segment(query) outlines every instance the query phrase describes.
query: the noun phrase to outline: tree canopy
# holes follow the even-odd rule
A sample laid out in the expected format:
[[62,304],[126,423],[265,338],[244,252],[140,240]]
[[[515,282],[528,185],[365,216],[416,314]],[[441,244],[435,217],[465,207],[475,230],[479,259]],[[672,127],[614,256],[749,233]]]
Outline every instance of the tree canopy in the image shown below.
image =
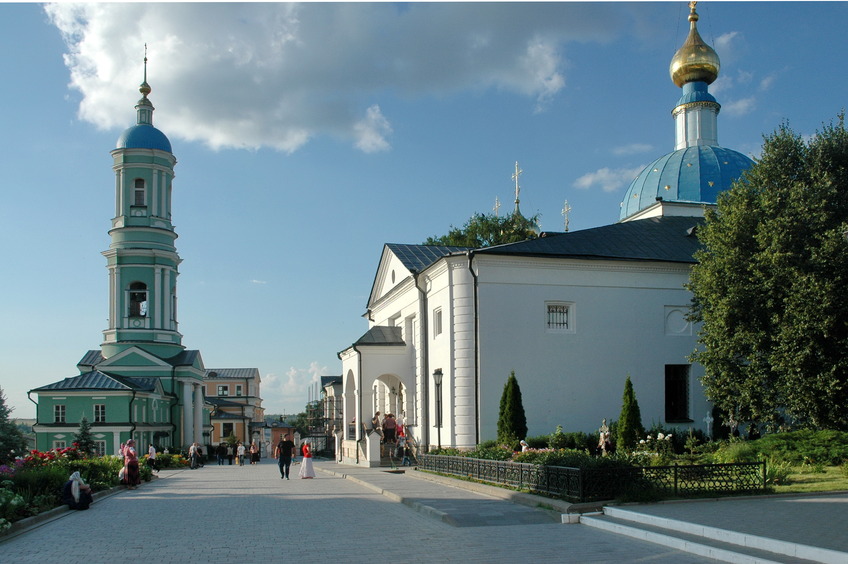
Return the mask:
[[719,196],[717,209],[707,211],[705,224],[697,233],[705,248],[697,253],[698,264],[694,267],[688,287],[693,293],[692,320],[702,322],[698,348],[690,357],[705,367],[703,382],[708,398],[734,421],[755,421],[771,427],[788,426],[848,430],[848,228],[848,139],[842,114],[835,125],[828,125],[807,141],[784,125],[765,138],[762,155],[740,181]]
[[25,453],[27,446],[26,440],[17,425],[12,422],[10,417],[12,409],[6,403],[6,397],[1,387],[0,389],[0,464],[7,463],[12,460],[17,456],[21,456]]
[[492,214],[485,214],[475,213],[462,228],[451,227],[448,233],[439,237],[430,237],[422,244],[427,245],[436,245],[459,246],[474,248],[479,248],[536,238],[538,234],[538,225],[539,213],[527,219],[521,213],[515,213],[502,217]]

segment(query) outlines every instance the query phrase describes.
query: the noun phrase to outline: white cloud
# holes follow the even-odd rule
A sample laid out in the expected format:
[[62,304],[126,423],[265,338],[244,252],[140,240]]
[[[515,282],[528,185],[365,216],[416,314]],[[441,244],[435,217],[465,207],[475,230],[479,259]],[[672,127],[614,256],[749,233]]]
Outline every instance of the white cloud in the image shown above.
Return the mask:
[[[549,106],[566,84],[562,51],[570,41],[603,42],[626,26],[627,14],[604,4],[558,3],[525,4],[515,3],[415,3],[400,7],[392,3],[150,3],[58,3],[45,6],[52,23],[61,31],[67,45],[66,64],[70,72],[70,88],[79,95],[79,118],[109,130],[132,125],[134,102],[140,97],[135,87],[142,81],[144,44],[149,46],[148,80],[157,123],[167,123],[166,132],[170,137],[201,141],[211,147],[273,148],[286,152],[294,151],[317,135],[341,138],[364,151],[387,150],[390,119],[375,103],[389,93],[413,97],[450,95],[462,91],[496,88],[529,97],[538,112]],[[360,108],[370,108],[363,120]]]
[[722,112],[732,115],[746,115],[753,111],[757,106],[757,101],[754,96],[749,97],[730,102],[722,105]]
[[329,375],[328,367],[324,366],[317,362],[313,361],[308,368],[302,368],[290,367],[283,376],[272,373],[262,376],[261,393],[266,413],[272,414],[285,412],[289,414],[302,412],[309,398],[309,387],[320,386],[321,376]]
[[732,31],[721,35],[716,38],[714,47],[716,51],[721,59],[732,56],[734,50],[739,41],[742,39],[740,32]]
[[370,153],[388,150],[391,147],[385,137],[392,132],[391,123],[382,115],[379,105],[373,105],[367,109],[365,118],[354,125],[354,130],[357,138],[356,145],[361,150],[366,153]]
[[614,192],[619,190],[631,182],[643,169],[644,164],[634,168],[628,168],[612,169],[605,167],[593,172],[583,175],[574,182],[574,187],[580,189],[589,189],[596,186],[605,192]]
[[268,281],[262,280],[253,279],[249,281],[253,284],[260,285],[266,285]]
[[643,153],[653,151],[653,146],[649,144],[637,143],[630,144],[613,148],[612,153],[618,156],[624,156]]

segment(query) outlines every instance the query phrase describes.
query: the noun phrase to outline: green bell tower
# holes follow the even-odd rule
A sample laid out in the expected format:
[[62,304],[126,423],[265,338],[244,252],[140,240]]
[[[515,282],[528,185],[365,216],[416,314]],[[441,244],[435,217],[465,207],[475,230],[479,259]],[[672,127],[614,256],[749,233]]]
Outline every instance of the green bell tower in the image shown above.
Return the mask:
[[144,65],[144,80],[138,89],[142,95],[136,106],[137,123],[123,132],[111,154],[115,173],[115,213],[110,231],[111,243],[108,250],[103,252],[109,273],[109,305],[108,328],[103,332],[102,355],[107,358],[135,346],[162,358],[173,358],[184,350],[177,320],[177,288],[178,266],[181,261],[175,246],[177,235],[171,221],[172,185],[176,160],[167,137],[153,126],[153,106],[148,97],[151,89],[147,82],[147,58],[145,54]]

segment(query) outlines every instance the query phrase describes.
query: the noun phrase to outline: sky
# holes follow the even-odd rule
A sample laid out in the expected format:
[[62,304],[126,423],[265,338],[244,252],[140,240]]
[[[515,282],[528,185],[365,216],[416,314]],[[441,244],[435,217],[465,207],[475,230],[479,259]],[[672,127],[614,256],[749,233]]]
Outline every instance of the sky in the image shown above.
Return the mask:
[[[79,374],[76,365],[87,350],[98,349],[107,325],[107,234],[114,211],[114,176],[110,154],[122,130],[134,124],[146,43],[155,126],[169,136],[177,161],[172,210],[181,262],[178,284],[180,330],[186,348],[199,350],[207,368],[258,367],[264,406],[268,414],[301,412],[322,375],[340,375],[338,354],[369,329],[363,316],[384,243],[416,244],[461,225],[474,213],[492,213],[497,198],[501,215],[514,209],[514,163],[520,164],[520,208],[525,215],[540,214],[543,231],[563,231],[566,199],[570,231],[615,223],[627,185],[645,165],[674,149],[673,108],[681,93],[668,76],[668,64],[688,33],[686,2],[510,3],[151,3],[0,4],[0,164],[3,172],[0,205],[0,383],[15,418],[36,416],[26,391]],[[848,106],[848,75],[845,71],[847,2],[711,2],[698,3],[699,32],[721,57],[721,75],[709,88],[720,104],[718,143],[756,158],[765,136],[784,124],[809,137]]]

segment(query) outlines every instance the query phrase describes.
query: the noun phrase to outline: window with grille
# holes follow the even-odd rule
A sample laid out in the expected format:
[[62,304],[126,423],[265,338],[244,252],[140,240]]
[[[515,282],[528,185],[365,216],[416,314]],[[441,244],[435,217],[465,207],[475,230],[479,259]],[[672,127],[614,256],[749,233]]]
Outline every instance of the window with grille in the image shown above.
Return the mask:
[[228,396],[229,394],[229,389],[228,385],[218,385],[217,388],[217,395],[220,396]]
[[573,303],[546,303],[546,330],[556,332],[574,332],[573,313]]
[[54,441],[53,442],[53,449],[62,449],[66,448],[66,441],[62,440],[56,440]]
[[66,406],[62,404],[54,405],[54,423],[66,423]]
[[106,440],[95,440],[94,442],[95,456],[105,456],[106,452]]
[[106,404],[94,404],[94,423],[102,423],[106,421]]
[[242,385],[236,385],[235,394],[237,396],[242,396],[243,394],[243,392]]

